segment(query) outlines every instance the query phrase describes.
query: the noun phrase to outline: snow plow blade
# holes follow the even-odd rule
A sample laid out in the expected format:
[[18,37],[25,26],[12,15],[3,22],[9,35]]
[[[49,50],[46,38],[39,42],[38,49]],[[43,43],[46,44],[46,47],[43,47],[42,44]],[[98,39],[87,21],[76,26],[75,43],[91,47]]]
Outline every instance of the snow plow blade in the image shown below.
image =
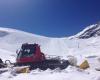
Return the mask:
[[29,67],[30,66],[23,66],[19,67],[15,67],[5,68],[1,68],[0,70],[0,74],[5,73],[3,72],[11,71],[9,72],[13,73],[11,72],[19,74],[20,73],[29,73],[30,72]]
[[30,71],[29,66],[24,66],[22,67],[15,67],[14,70],[16,73],[29,73]]

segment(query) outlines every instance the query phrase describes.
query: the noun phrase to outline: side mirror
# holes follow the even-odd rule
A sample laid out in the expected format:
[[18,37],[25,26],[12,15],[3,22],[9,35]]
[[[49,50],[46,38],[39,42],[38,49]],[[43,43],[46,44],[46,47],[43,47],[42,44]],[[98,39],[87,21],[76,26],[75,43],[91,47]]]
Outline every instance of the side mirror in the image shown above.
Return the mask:
[[20,51],[20,49],[17,49],[16,52],[17,55]]
[[16,54],[18,54],[18,48],[16,51]]

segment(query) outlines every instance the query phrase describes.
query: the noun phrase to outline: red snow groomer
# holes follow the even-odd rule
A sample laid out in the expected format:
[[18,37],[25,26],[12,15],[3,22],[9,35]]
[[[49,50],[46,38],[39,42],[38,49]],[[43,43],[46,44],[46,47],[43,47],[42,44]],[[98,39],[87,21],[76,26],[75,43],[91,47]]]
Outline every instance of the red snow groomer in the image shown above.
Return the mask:
[[22,44],[21,48],[18,52],[17,50],[17,57],[16,61],[15,66],[30,66],[30,69],[34,69],[38,68],[42,70],[46,70],[47,68],[54,69],[56,68],[65,69],[69,64],[68,60],[62,60],[58,58],[51,58],[47,59],[43,53],[42,53],[39,45],[37,44],[32,44],[24,43],[26,44]]

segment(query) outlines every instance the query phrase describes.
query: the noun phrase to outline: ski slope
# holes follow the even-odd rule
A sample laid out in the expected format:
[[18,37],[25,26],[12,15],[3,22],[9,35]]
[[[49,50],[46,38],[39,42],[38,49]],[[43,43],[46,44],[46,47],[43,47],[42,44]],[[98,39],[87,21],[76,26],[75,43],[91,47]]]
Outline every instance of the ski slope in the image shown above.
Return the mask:
[[[16,58],[16,50],[19,49],[22,43],[38,43],[40,45],[41,49],[42,52],[46,55],[51,55],[62,56],[62,58],[67,59],[67,56],[72,55],[76,57],[78,61],[78,66],[83,60],[87,59],[91,67],[88,69],[84,71],[84,70],[81,71],[74,67],[70,66],[64,70],[60,71],[61,70],[49,70],[49,69],[45,71],[35,70],[34,70],[29,73],[19,74],[15,75],[11,73],[13,72],[10,68],[9,71],[2,74],[0,74],[0,80],[23,80],[21,79],[28,80],[62,80],[96,80],[100,80],[100,72],[95,70],[95,68],[100,66],[100,63],[98,62],[98,58],[100,55],[100,38],[99,36],[95,37],[93,37],[86,39],[81,39],[75,38],[82,33],[85,33],[83,32],[89,29],[87,28],[83,31],[79,33],[79,34],[72,37],[57,38],[53,38],[49,37],[41,36],[30,33],[28,33],[23,31],[7,28],[0,28],[0,59],[1,57],[3,61],[7,60],[7,59],[12,61],[10,62],[15,62]],[[91,28],[90,26],[89,28]]]

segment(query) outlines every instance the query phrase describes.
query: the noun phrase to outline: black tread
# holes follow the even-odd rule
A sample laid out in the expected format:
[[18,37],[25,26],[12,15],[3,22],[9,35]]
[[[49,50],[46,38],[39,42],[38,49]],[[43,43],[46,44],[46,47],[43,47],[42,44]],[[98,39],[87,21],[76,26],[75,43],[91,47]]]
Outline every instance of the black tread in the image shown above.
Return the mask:
[[38,68],[42,70],[44,70],[49,69],[47,68],[54,70],[52,69],[60,68],[61,70],[67,68],[67,67],[69,64],[70,63],[66,60],[61,61],[59,60],[54,60],[50,59],[52,60],[45,60],[41,62],[34,63],[30,62],[32,63],[22,63],[18,64],[20,63],[16,64],[16,66],[24,66],[29,65],[30,66],[30,70],[33,70]]

